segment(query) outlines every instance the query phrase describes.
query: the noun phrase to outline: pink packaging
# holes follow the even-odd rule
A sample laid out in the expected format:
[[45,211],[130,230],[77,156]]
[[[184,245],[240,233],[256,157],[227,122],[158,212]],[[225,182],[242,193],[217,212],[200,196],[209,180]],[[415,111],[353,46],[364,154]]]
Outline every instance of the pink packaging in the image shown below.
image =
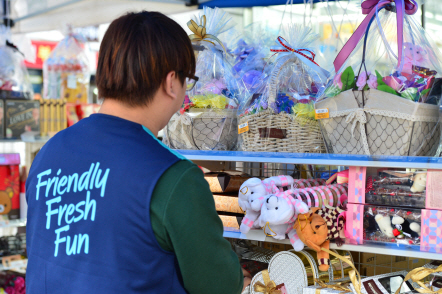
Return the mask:
[[425,251],[438,253],[442,253],[442,211],[436,210],[422,209],[421,232],[421,241],[420,250]]
[[349,170],[348,193],[348,203],[363,204],[365,203],[365,197],[366,167],[350,167]]
[[440,197],[440,191],[442,191],[442,170],[427,170],[426,191],[426,201],[425,206],[427,209],[431,209],[442,210],[442,197]]
[[346,218],[345,229],[345,236],[347,241],[351,244],[363,244],[363,221],[364,205],[358,204],[348,203],[347,206]]

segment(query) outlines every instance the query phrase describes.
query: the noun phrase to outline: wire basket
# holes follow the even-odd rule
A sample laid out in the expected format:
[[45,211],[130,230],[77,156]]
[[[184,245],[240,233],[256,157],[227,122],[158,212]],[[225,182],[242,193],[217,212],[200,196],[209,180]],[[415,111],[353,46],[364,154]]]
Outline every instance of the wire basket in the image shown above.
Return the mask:
[[400,156],[433,156],[438,148],[441,133],[439,121],[440,117],[438,105],[433,105],[413,102],[388,93],[372,89],[365,91],[356,91],[350,90],[343,92],[336,96],[316,103],[315,109],[329,109],[329,118],[320,120],[321,128],[328,153]]
[[[240,120],[240,125],[247,123],[249,127],[249,131],[240,134],[242,150],[247,151],[278,152],[313,153],[325,153],[325,147],[318,122],[312,119],[294,116],[284,112],[278,114],[270,109],[250,115],[243,116]],[[268,104],[275,103],[278,90],[278,82],[280,78],[280,74],[284,68],[294,64],[296,69],[304,79],[308,78],[299,59],[294,56],[289,55],[281,58],[277,61],[269,79],[268,90]]]
[[191,108],[188,113],[175,113],[172,117],[165,129],[165,134],[164,143],[170,147],[176,149],[207,150],[232,150],[236,147],[237,137],[237,124],[236,109],[230,109],[217,110],[213,109],[199,109]]

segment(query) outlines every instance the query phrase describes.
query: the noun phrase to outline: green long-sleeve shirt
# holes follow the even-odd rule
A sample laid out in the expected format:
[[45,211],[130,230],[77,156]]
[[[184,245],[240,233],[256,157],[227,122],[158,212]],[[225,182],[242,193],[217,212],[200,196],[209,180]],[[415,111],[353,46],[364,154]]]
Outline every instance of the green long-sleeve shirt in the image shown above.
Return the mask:
[[205,293],[218,294],[233,294],[241,292],[243,284],[243,274],[237,257],[231,248],[229,242],[222,237],[223,227],[216,211],[212,194],[201,170],[193,162],[182,160],[173,165],[162,175],[155,188],[151,200],[151,221],[154,233],[160,246],[166,251],[175,252],[186,290],[192,294]]

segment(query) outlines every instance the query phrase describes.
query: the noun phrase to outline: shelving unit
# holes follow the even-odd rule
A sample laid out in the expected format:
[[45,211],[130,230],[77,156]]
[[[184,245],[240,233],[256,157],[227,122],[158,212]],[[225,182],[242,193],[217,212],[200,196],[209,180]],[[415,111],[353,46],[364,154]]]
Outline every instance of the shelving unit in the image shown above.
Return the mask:
[[[438,170],[442,169],[442,158],[434,157],[402,157],[380,156],[351,155],[323,154],[278,153],[262,152],[217,151],[175,150],[190,160],[208,162],[212,163],[217,162],[225,163],[230,162],[257,163],[262,164],[278,164],[293,165],[298,164],[336,166],[357,166],[381,168],[382,167],[400,168],[431,169]],[[339,249],[351,251],[396,256],[411,257],[434,260],[442,260],[442,254],[431,252],[426,252],[415,249],[403,247],[395,247],[395,244],[390,245],[378,244],[367,244],[361,245],[345,244],[340,247],[333,243],[329,246],[333,249]],[[271,237],[267,237],[262,230],[254,230],[246,235],[234,231],[224,230],[224,237],[238,239],[244,239],[263,242],[268,242],[284,244],[290,244],[289,239],[281,240],[277,240]]]

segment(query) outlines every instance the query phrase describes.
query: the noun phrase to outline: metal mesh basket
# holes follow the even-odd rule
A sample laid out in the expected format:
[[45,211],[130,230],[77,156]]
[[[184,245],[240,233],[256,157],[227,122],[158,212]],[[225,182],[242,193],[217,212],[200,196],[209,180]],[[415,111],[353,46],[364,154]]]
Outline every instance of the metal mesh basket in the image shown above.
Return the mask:
[[234,150],[237,140],[237,125],[236,110],[232,109],[219,110],[211,109],[197,109],[191,108],[190,112],[182,114],[178,113],[174,114],[165,129],[165,134],[163,142],[170,147],[176,149],[209,150]]
[[433,156],[437,150],[441,133],[439,121],[439,106],[412,102],[398,96],[372,89],[367,91],[356,91],[348,90],[334,97],[319,102],[315,105],[315,109],[329,109],[329,118],[320,120],[321,128],[328,153],[345,154],[385,155],[394,156]]
[[248,240],[242,240],[240,239],[233,242],[233,247],[238,256],[244,259],[257,261],[265,263],[269,263],[271,259],[276,253],[274,251],[254,245]]
[[[311,153],[325,153],[325,148],[319,125],[316,120],[305,118],[295,118],[291,115],[283,112],[276,114],[270,109],[251,115],[243,116],[240,120],[240,124],[248,123],[249,131],[240,134],[242,150],[247,151],[280,152]],[[300,77],[307,75],[300,63],[299,59],[294,56],[286,56],[277,61],[269,79],[268,90],[268,104],[275,102],[278,90],[278,83],[281,73],[285,67],[295,64]]]

